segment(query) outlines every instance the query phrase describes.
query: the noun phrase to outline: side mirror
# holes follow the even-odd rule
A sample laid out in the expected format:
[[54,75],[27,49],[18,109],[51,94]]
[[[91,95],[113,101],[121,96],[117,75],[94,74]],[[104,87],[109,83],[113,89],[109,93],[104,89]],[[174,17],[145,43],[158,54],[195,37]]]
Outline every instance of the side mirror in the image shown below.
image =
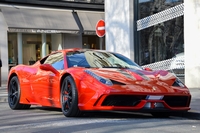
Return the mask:
[[147,71],[152,71],[152,69],[147,67],[143,69]]
[[56,75],[59,75],[59,72],[53,67],[49,64],[42,64],[41,66],[40,64],[40,69],[47,71],[51,71],[52,72]]

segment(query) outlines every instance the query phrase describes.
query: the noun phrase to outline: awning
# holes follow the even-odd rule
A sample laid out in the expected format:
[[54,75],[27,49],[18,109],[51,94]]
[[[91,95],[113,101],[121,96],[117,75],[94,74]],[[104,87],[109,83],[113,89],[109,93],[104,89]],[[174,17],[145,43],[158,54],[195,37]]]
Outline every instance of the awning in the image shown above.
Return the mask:
[[0,7],[1,9],[9,29],[10,29],[11,32],[21,31],[20,29],[22,29],[22,31],[31,31],[37,32],[37,31],[45,33],[49,33],[51,30],[56,33],[69,33],[77,33],[79,32],[79,28],[72,14],[72,11],[70,10],[57,10],[37,9],[17,8],[13,7]]
[[94,12],[84,11],[86,12],[82,11],[77,11],[78,16],[83,27],[84,34],[96,34],[96,25],[99,20],[102,19],[104,20],[105,17],[104,12],[96,12],[92,11]]

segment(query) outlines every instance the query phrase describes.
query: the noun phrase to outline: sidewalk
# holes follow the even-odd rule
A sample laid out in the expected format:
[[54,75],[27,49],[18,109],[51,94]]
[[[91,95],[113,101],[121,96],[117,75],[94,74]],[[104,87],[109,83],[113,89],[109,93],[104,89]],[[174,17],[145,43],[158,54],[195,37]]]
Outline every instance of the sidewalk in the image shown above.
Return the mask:
[[192,96],[190,107],[192,108],[188,111],[189,112],[185,114],[184,117],[190,119],[200,120],[200,88],[190,88],[190,92]]
[[0,102],[7,102],[7,95],[8,97],[7,88],[7,84],[2,84],[0,88]]

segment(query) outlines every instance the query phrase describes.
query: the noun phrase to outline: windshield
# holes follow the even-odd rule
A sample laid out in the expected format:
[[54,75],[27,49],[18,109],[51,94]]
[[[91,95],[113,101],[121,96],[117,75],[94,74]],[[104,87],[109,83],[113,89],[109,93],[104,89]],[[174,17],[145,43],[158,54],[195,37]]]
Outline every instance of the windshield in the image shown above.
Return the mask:
[[78,52],[80,51],[68,53],[67,56],[68,67],[84,67],[91,68],[89,67],[102,68],[127,68],[142,69],[142,67],[141,67],[135,63],[131,61],[131,60],[124,56],[116,53],[104,52],[100,51],[96,51],[86,50],[88,51],[84,51]]

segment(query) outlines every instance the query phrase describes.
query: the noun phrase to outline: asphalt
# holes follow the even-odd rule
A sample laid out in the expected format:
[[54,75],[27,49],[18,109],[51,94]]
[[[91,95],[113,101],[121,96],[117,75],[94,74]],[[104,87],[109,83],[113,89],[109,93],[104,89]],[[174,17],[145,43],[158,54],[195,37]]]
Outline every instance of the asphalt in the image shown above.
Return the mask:
[[[191,108],[187,114],[184,116],[187,118],[197,119],[200,120],[200,88],[189,88],[190,91],[192,96],[191,102],[190,106]],[[8,101],[7,86],[6,84],[2,84],[0,88],[0,103],[4,103],[2,102],[7,103]]]

